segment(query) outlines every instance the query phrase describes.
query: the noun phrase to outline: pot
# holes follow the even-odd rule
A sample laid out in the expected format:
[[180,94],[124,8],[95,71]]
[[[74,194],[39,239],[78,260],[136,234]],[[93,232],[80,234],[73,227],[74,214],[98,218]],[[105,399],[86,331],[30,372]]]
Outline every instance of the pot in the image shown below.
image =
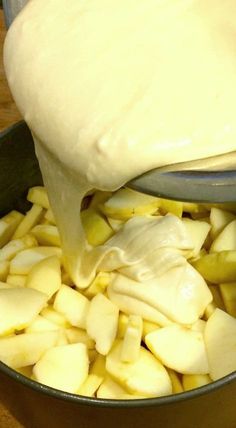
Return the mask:
[[[230,428],[236,428],[236,372],[206,386],[187,392],[166,397],[141,400],[109,400],[88,398],[62,392],[35,382],[16,372],[0,362],[0,399],[15,417],[22,423],[25,428],[77,428],[98,428],[102,427],[123,428]],[[0,217],[14,208],[24,213],[29,207],[25,199],[28,188],[43,183],[37,160],[35,155],[33,141],[29,130],[25,122],[19,122],[0,134]]]

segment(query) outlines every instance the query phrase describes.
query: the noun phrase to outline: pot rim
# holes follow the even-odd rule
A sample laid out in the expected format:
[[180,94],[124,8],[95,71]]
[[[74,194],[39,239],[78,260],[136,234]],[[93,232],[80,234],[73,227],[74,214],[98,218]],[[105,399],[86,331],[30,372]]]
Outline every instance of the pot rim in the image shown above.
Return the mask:
[[[35,391],[60,400],[65,400],[65,401],[88,406],[99,407],[135,408],[144,407],[155,407],[165,405],[178,403],[187,400],[194,399],[200,396],[209,394],[235,381],[236,383],[236,371],[233,372],[218,380],[211,383],[195,389],[176,394],[160,397],[142,399],[126,400],[122,400],[94,398],[81,396],[77,394],[68,393],[42,384],[36,381],[30,379],[11,368],[0,361],[0,372],[29,388],[33,389]],[[9,135],[17,129],[26,126],[26,124],[23,120],[14,124],[0,132],[0,141],[9,134]]]

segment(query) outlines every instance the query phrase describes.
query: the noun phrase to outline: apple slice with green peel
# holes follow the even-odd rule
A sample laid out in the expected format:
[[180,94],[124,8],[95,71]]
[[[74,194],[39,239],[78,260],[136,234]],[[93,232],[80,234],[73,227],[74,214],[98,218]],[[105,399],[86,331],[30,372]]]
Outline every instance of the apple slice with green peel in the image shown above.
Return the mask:
[[224,283],[219,285],[221,294],[224,304],[225,308],[229,315],[236,317],[236,282],[231,282],[233,283]]
[[63,346],[58,346],[48,350],[35,365],[33,369],[33,374],[36,380],[41,383],[60,390],[71,393],[76,393],[83,384],[88,376],[89,362],[86,345],[80,343],[78,344],[71,344]]
[[68,286],[62,285],[60,289],[56,294],[53,306],[55,310],[62,314],[69,322],[73,326],[81,328],[86,328],[86,320],[87,320],[90,303],[88,299],[84,295]]
[[138,359],[133,363],[122,362],[121,357],[123,343],[121,341],[117,341],[108,355],[106,359],[106,370],[116,381],[130,393],[150,397],[168,395],[172,393],[172,387],[170,378],[165,368],[149,351],[142,347],[140,347],[140,351]]
[[201,374],[200,376],[199,374],[193,375],[188,375],[184,374],[182,378],[182,382],[183,386],[185,392],[186,391],[201,387],[208,384],[212,382],[209,376],[210,375],[204,374],[206,375]]
[[136,315],[130,315],[129,318],[123,342],[121,356],[121,360],[124,362],[134,362],[138,360],[141,343],[143,327],[143,322],[141,317]]
[[0,248],[1,248],[8,243],[8,242],[12,237],[16,229],[23,219],[24,217],[25,216],[17,211],[14,210],[9,213],[0,219]]
[[191,257],[196,257],[199,253],[204,243],[211,228],[211,227],[207,222],[188,219],[189,218],[183,218],[182,220],[193,243],[193,249],[191,252]]
[[233,220],[233,221],[226,225],[225,227],[219,234],[213,242],[210,248],[210,253],[225,251],[236,251],[236,220]]
[[148,334],[145,338],[145,343],[150,350],[165,366],[183,374],[209,374],[209,369],[205,345],[203,335],[202,333],[188,329],[176,324],[171,326],[165,327]]
[[58,325],[48,320],[40,315],[38,315],[29,325],[25,330],[25,333],[34,333],[41,332],[56,331],[61,330],[61,327]]
[[61,244],[59,232],[56,226],[48,224],[43,224],[45,225],[36,225],[31,231],[31,232],[35,237],[40,245],[47,246],[61,246]]
[[134,216],[143,215],[154,214],[157,210],[160,204],[160,202],[158,198],[145,194],[126,188],[122,188],[113,194],[104,204],[100,204],[100,208],[103,213],[107,216],[116,219],[121,220],[125,220]]
[[86,325],[87,332],[90,337],[95,340],[96,345],[96,349],[99,353],[103,355],[107,355],[111,348],[115,339],[117,333],[118,325],[119,310],[117,306],[112,303],[111,301],[101,294],[97,294],[91,301],[87,316]]
[[65,333],[69,343],[73,344],[74,343],[84,343],[87,347],[89,349],[93,349],[95,348],[95,344],[94,340],[90,338],[85,330],[77,328],[78,327],[73,327],[65,329]]
[[236,251],[221,251],[223,252],[214,253],[205,255],[194,261],[192,264],[195,268],[202,276],[204,278],[208,281],[214,284],[217,284],[236,281]]
[[217,308],[208,320],[206,326],[204,336],[210,369],[209,373],[212,380],[216,380],[227,375],[236,370],[236,319],[225,312]]
[[62,252],[61,248],[55,247],[46,247],[40,246],[42,247],[37,247],[24,250],[20,252],[11,260],[10,265],[10,274],[28,275],[33,266],[42,260],[56,255],[60,261],[62,256]]
[[108,223],[105,217],[100,213],[96,210],[92,208],[88,208],[88,209],[81,211],[81,219],[82,223],[88,243],[93,246],[103,245],[114,233],[113,230]]
[[58,338],[58,332],[54,331],[49,332],[44,332],[25,334],[21,334],[10,337],[4,338],[0,338],[0,361],[1,361],[12,368],[16,369],[20,367],[30,366],[36,363],[42,356],[46,351],[56,345]]
[[42,207],[38,205],[34,204],[31,208],[26,214],[21,222],[15,231],[13,237],[11,238],[16,239],[17,239],[21,238],[30,232],[33,227],[41,220],[44,214],[44,211]]
[[116,400],[114,399],[122,400],[120,399],[126,400],[131,399],[138,399],[147,398],[144,396],[134,394],[130,394],[109,376],[106,376],[105,380],[102,383],[97,392],[97,398],[106,399],[111,399]]
[[33,266],[29,273],[27,277],[25,286],[42,292],[48,296],[48,300],[60,289],[61,285],[61,275],[60,262],[57,256],[53,256],[42,260]]
[[231,222],[236,219],[236,216],[230,212],[214,207],[211,208],[210,217],[210,222],[212,227],[210,232],[212,239],[215,239],[224,228]]
[[36,247],[38,245],[37,240],[33,237],[35,236],[28,234],[30,235],[25,235],[23,238],[9,241],[1,250],[0,253],[0,261],[9,261],[19,252],[28,248]]
[[12,288],[10,289],[4,289],[0,290],[0,335],[5,335],[10,333],[16,330],[21,330],[27,327],[39,313],[43,308],[46,304],[47,300],[47,296],[39,291],[30,289],[22,288]]
[[36,186],[30,188],[27,195],[27,200],[32,203],[35,204],[39,205],[44,208],[47,209],[51,208],[50,207],[47,192],[46,188],[42,186]]

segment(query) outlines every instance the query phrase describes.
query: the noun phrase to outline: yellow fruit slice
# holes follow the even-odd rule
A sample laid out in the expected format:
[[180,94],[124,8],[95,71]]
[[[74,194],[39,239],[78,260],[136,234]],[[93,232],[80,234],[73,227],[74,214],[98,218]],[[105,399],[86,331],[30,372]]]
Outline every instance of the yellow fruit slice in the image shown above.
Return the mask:
[[81,214],[81,219],[82,223],[88,243],[93,246],[103,245],[114,233],[104,216],[94,209],[90,208],[82,211]]
[[56,223],[54,215],[50,207],[46,212],[44,217],[50,224],[55,225],[56,225]]
[[38,315],[30,324],[25,330],[25,333],[35,333],[40,332],[57,331],[61,330],[61,327],[57,324],[52,322],[40,315]]
[[48,296],[48,300],[60,289],[61,285],[61,275],[60,262],[57,256],[53,256],[42,260],[33,266],[28,275],[25,286],[42,292]]
[[183,392],[184,390],[183,386],[178,375],[174,370],[168,369],[167,369],[170,379],[171,379],[173,392],[174,394]]
[[142,336],[143,326],[143,322],[141,317],[136,315],[130,315],[129,318],[128,323],[124,337],[121,354],[121,360],[124,362],[134,362],[138,360],[140,349]]
[[224,304],[225,308],[229,315],[236,317],[236,282],[231,282],[233,283],[224,283],[219,285],[221,294]]
[[227,211],[214,207],[211,208],[210,217],[210,222],[212,227],[211,230],[211,236],[214,240],[225,227],[226,226],[236,218],[235,215]]
[[87,320],[90,303],[88,299],[80,293],[66,285],[62,285],[62,286],[56,295],[53,306],[55,310],[63,315],[68,321],[71,325],[77,327],[81,328],[85,328]]
[[34,204],[40,205],[42,207],[46,209],[48,209],[50,208],[49,203],[47,192],[45,187],[41,186],[36,186],[31,188],[30,188],[28,192],[27,199],[30,202]]
[[197,375],[183,375],[182,381],[184,390],[185,391],[191,390],[208,384],[211,383],[211,380],[209,376],[207,375],[201,375],[195,374]]
[[202,257],[192,263],[193,265],[204,278],[212,283],[218,284],[228,282],[236,281],[236,251],[221,251],[223,252],[209,254]]
[[64,316],[60,313],[55,310],[54,310],[52,306],[48,306],[41,311],[41,315],[48,320],[54,323],[63,328],[69,328],[70,326],[70,324]]
[[236,220],[233,220],[233,221],[226,225],[213,242],[210,248],[210,252],[232,251],[236,251]]
[[34,227],[31,231],[31,232],[35,237],[40,245],[47,246],[56,246],[60,247],[61,245],[60,237],[59,232],[56,226],[51,225],[47,224],[48,225],[43,224],[45,225],[38,225]]
[[27,277],[26,275],[8,275],[6,281],[9,285],[16,287],[25,287],[26,283]]
[[8,214],[0,219],[0,248],[1,248],[8,243],[8,242],[12,237],[16,229],[24,217],[23,214],[13,210]]
[[164,214],[171,213],[180,218],[182,217],[183,209],[183,202],[170,200],[166,199],[159,199],[160,207],[160,212]]
[[9,272],[10,264],[8,261],[0,261],[0,281],[5,281],[7,277]]
[[103,381],[103,377],[100,377],[94,374],[89,374],[87,378],[77,392],[78,396],[79,395],[90,397],[94,397],[96,392],[100,386]]
[[95,345],[95,344],[94,340],[90,338],[85,330],[77,328],[77,327],[66,328],[65,332],[69,343],[84,343],[87,347],[89,349],[94,349]]
[[27,275],[35,264],[36,264],[42,260],[53,256],[57,256],[61,261],[62,251],[59,247],[36,247],[35,248],[27,249],[20,252],[11,260],[10,265],[10,274],[14,274]]
[[96,276],[95,278],[88,288],[84,290],[84,295],[90,299],[96,295],[100,293],[104,293],[104,292],[110,283],[111,281],[111,274],[107,272],[99,272]]
[[14,258],[17,253],[24,250],[28,248],[36,247],[38,245],[37,241],[33,236],[29,234],[20,239],[14,239],[10,241],[3,247],[2,248],[0,252],[0,261],[9,261],[13,258]]
[[38,205],[34,204],[31,209],[27,212],[23,219],[15,231],[13,237],[11,238],[16,239],[17,239],[21,238],[31,231],[30,230],[41,220],[42,216],[43,218],[44,211],[42,207]]

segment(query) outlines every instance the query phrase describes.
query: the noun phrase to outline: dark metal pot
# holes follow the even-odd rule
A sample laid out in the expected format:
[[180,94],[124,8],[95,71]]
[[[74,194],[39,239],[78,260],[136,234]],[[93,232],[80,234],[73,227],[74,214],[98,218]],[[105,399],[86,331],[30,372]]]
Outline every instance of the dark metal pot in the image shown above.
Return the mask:
[[[0,399],[18,420],[27,428],[105,428],[193,428],[236,428],[236,372],[216,382],[192,391],[161,398],[131,401],[101,400],[86,398],[66,393],[44,386],[32,381],[0,363]],[[25,122],[21,122],[0,134],[0,212],[1,216],[13,208],[24,211],[28,208],[24,198],[29,187],[43,183],[34,151],[33,141]]]

